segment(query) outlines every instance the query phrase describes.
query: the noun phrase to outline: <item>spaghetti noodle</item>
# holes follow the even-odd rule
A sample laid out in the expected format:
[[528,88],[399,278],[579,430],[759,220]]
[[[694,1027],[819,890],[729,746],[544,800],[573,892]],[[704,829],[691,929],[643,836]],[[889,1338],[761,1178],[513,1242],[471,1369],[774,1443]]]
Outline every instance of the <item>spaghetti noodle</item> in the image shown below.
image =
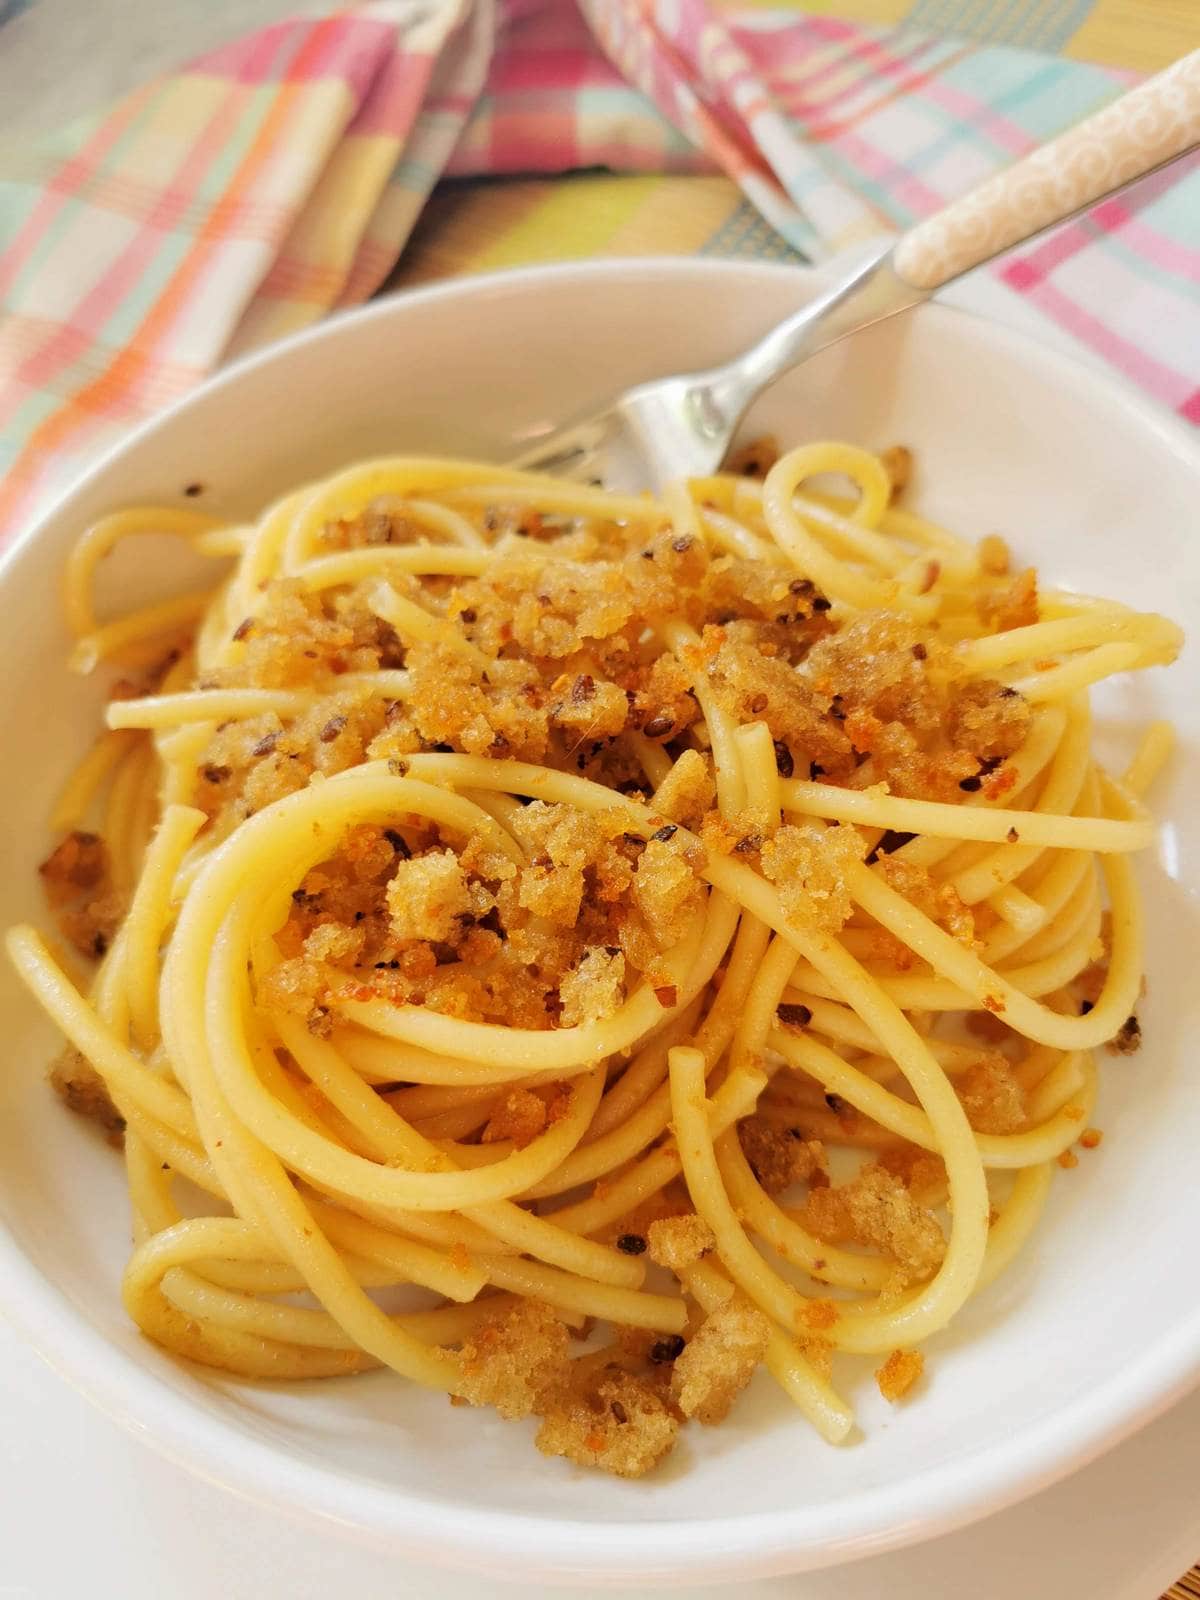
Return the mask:
[[[140,508],[106,518],[81,538],[66,575],[75,669],[120,668],[103,736],[68,783],[52,822],[64,835],[42,870],[65,936],[100,965],[82,991],[48,941],[27,926],[9,933],[9,955],[70,1046],[53,1075],[71,1101],[123,1135],[136,1242],[122,1294],[145,1334],[179,1355],[250,1378],[313,1378],[379,1366],[507,1416],[539,1415],[541,1449],[634,1477],[656,1465],[687,1418],[717,1422],[761,1363],[825,1439],[844,1440],[854,1421],[833,1380],[840,1355],[879,1358],[879,1387],[894,1400],[920,1375],[917,1349],[1006,1267],[1036,1226],[1055,1168],[1091,1146],[1097,1046],[1136,1044],[1142,925],[1129,857],[1154,836],[1141,794],[1169,752],[1169,731],[1152,727],[1122,778],[1104,773],[1092,754],[1087,689],[1108,674],[1171,661],[1181,636],[1166,619],[1039,586],[992,535],[978,547],[897,506],[885,460],[846,445],[809,444],[769,464],[763,480],[731,474],[630,498],[486,465],[422,459],[373,461],[290,495],[245,528],[188,512]],[[234,568],[216,589],[100,623],[90,596],[96,565],[125,537],[167,531]]]

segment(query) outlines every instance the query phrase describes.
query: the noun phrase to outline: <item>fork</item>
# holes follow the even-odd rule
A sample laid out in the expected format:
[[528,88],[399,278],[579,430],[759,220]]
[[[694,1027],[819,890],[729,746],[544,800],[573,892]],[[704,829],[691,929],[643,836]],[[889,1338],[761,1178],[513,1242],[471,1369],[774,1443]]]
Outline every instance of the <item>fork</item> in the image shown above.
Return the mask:
[[760,393],[785,373],[832,343],[921,303],[974,268],[1085,211],[1189,153],[1200,144],[1200,53],[1198,49],[896,238],[874,245],[818,296],[729,363],[708,370],[654,380],[625,391],[606,409],[542,437],[512,464],[525,469],[573,479],[591,479],[617,489],[660,488],[671,479],[708,476],[721,467],[742,417]]

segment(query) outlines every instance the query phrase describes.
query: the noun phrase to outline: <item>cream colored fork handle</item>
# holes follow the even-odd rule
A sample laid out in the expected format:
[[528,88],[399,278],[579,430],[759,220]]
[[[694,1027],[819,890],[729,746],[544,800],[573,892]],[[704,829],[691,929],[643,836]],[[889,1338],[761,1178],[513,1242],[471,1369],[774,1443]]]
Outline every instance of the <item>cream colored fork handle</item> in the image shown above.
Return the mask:
[[1200,142],[1200,53],[1198,49],[986,182],[940,212],[908,231],[896,245],[892,263],[899,276],[915,288],[930,291],[1184,152]]

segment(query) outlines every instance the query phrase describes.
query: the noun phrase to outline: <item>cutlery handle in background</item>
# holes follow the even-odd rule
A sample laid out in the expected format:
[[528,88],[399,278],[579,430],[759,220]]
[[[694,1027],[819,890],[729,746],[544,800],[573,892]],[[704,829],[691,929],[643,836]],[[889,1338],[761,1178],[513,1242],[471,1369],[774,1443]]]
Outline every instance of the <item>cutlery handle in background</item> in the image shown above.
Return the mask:
[[1200,144],[1200,53],[1198,49],[998,174],[907,232],[896,245],[892,263],[899,276],[914,288],[930,292],[981,263],[1082,210]]

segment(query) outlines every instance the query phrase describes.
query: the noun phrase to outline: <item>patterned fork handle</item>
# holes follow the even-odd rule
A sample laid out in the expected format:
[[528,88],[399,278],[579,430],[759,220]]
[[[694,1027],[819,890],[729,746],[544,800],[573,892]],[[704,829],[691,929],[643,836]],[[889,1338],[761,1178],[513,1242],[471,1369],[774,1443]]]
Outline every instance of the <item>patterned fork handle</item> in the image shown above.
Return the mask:
[[1198,49],[907,232],[896,246],[892,264],[899,275],[914,288],[930,291],[1056,222],[1061,221],[1200,143],[1200,53]]

